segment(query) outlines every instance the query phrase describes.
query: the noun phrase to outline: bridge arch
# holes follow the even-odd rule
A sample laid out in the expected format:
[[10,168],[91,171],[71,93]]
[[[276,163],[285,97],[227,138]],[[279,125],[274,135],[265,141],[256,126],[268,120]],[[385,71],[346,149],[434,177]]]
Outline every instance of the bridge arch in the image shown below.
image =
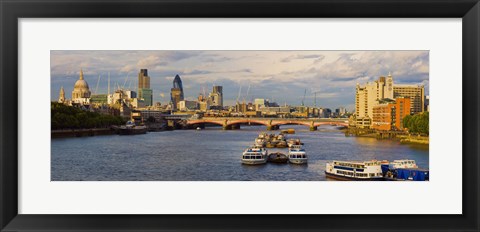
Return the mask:
[[268,126],[268,121],[264,121],[256,120],[244,119],[246,120],[235,120],[227,121],[227,126],[239,124],[250,124],[261,125]]

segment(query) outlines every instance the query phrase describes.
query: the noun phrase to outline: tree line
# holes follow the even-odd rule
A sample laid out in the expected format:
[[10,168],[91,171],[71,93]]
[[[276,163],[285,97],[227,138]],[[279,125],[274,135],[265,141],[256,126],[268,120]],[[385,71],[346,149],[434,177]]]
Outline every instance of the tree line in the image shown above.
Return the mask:
[[429,133],[429,112],[424,112],[422,113],[413,115],[408,115],[403,118],[403,126],[404,128],[408,128],[409,133],[418,134],[424,134],[428,135]]
[[102,128],[107,128],[113,125],[118,125],[125,124],[125,120],[119,116],[115,116],[102,114],[94,112],[85,111],[76,107],[70,106],[55,102],[51,102],[51,130],[66,129],[79,129]]

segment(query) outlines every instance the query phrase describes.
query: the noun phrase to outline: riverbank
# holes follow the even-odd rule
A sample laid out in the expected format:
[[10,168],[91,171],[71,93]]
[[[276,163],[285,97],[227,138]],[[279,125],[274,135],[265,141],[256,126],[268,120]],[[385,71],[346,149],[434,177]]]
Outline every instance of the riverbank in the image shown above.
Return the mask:
[[403,144],[416,144],[429,145],[429,136],[411,135],[401,131],[379,131],[371,129],[355,128],[348,128],[344,130],[345,136],[367,137],[374,138],[381,140],[385,139],[390,140],[394,140],[399,141]]
[[51,133],[51,138],[59,138],[78,137],[94,136],[103,135],[110,135],[115,134],[114,130],[110,128],[94,128],[90,129],[76,129],[56,130],[52,130]]
[[419,136],[405,135],[403,136],[398,136],[397,139],[399,139],[401,143],[419,144],[428,145],[429,145],[429,137],[423,136]]

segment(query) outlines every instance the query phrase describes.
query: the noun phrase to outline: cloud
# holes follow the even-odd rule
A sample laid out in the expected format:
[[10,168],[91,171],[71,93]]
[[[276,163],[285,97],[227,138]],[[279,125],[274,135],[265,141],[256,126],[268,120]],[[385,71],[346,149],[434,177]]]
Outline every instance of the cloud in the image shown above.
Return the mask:
[[319,62],[323,60],[325,57],[324,55],[316,54],[310,54],[308,55],[295,55],[289,56],[280,60],[282,62],[289,62],[293,60],[310,59],[315,59],[315,62]]
[[148,69],[155,101],[166,101],[169,95],[173,77],[178,73],[187,89],[185,95],[194,98],[206,88],[209,93],[213,84],[224,85],[225,100],[233,101],[237,98],[239,87],[243,86],[243,95],[246,95],[246,86],[251,85],[249,97],[272,98],[291,104],[300,104],[305,89],[307,89],[307,100],[313,101],[313,91],[321,91],[317,96],[317,104],[333,108],[341,105],[345,106],[354,104],[354,91],[356,83],[364,83],[378,79],[378,77],[392,72],[395,83],[408,84],[424,84],[428,95],[429,71],[429,51],[424,51],[51,51],[51,63],[52,99],[57,99],[59,87],[63,85],[68,94],[82,67],[87,81],[93,90],[99,75],[103,76],[99,85],[99,92],[106,92],[107,86],[106,77],[110,72],[112,85],[116,82],[122,84],[129,73],[130,77],[126,85],[136,86],[136,79],[131,77],[131,73],[137,73],[140,68]]

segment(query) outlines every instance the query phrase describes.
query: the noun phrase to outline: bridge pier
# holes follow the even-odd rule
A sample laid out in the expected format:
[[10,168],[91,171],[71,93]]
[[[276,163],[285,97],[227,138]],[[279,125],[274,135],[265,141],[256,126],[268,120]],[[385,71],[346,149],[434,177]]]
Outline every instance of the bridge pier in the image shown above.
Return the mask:
[[267,128],[268,131],[274,130],[278,130],[279,128],[279,126],[277,125],[268,125]]
[[310,131],[315,131],[319,128],[317,126],[310,126]]
[[234,124],[232,125],[224,125],[222,126],[223,130],[236,130],[240,129],[240,124]]

